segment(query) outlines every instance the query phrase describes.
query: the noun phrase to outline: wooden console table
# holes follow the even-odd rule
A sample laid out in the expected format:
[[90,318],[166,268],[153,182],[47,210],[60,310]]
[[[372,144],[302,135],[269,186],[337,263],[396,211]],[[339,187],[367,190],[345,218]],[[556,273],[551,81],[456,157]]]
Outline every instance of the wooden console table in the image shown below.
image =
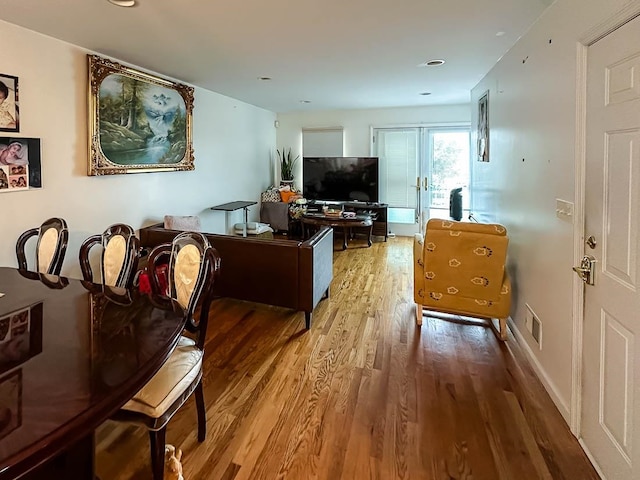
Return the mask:
[[308,209],[321,209],[323,205],[336,206],[346,211],[354,212],[358,215],[366,215],[370,216],[373,222],[372,231],[372,236],[383,236],[386,243],[388,236],[388,204],[375,202],[367,202],[345,201],[339,202],[315,200],[308,203]]
[[[350,229],[356,227],[368,227],[368,247],[372,245],[371,237],[372,233],[373,221],[370,215],[357,215],[354,217],[346,217],[334,215],[328,215],[321,213],[305,213],[300,219],[305,231],[307,225],[324,226],[338,227],[343,229],[343,250],[347,249],[348,236]],[[306,232],[303,231],[303,236],[306,237]]]

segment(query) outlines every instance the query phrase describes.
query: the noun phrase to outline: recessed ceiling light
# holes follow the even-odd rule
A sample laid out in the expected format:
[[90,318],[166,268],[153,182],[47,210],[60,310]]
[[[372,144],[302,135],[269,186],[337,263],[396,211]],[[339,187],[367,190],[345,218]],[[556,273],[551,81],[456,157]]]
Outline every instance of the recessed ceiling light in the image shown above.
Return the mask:
[[431,67],[443,65],[446,61],[442,59],[434,59],[422,63],[417,65],[419,67]]
[[312,102],[309,100],[300,100],[300,103],[306,104],[310,104]]
[[502,31],[500,31],[496,33],[496,36],[499,37],[504,36],[506,32]]
[[131,7],[135,6],[136,2],[136,0],[108,0],[111,4],[122,7]]
[[265,76],[261,76],[257,78],[262,81],[269,81],[273,79],[270,77]]
[[431,92],[420,92],[419,95],[424,96],[432,95],[431,94]]

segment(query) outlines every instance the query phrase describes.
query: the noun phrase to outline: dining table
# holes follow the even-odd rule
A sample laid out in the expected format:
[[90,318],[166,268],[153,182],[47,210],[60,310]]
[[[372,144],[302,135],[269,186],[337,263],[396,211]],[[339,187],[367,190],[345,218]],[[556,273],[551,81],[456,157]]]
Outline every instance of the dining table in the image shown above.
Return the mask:
[[185,325],[185,316],[181,307],[173,300],[151,294],[143,294],[134,289],[122,289],[80,280],[31,272],[0,266],[0,480],[13,479],[30,480],[53,479],[94,480],[94,431],[139,391],[161,367],[176,346]]

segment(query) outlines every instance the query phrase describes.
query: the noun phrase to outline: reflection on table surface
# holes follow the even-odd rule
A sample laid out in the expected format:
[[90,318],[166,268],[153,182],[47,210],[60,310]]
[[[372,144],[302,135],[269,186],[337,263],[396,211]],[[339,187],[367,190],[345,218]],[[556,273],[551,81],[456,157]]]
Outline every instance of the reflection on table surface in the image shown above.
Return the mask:
[[149,380],[171,352],[184,326],[183,312],[177,304],[168,300],[139,294],[135,291],[116,289],[81,281],[24,272],[9,268],[0,268],[0,292],[5,294],[0,300],[0,479],[11,478],[29,468],[30,457],[36,457],[41,461],[54,455],[67,444],[88,433],[123,404]]

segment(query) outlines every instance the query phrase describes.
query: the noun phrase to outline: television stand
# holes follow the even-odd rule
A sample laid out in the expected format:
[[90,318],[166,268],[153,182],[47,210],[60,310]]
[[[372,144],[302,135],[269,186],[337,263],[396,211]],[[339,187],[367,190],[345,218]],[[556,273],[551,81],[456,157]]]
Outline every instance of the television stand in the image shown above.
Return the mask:
[[352,211],[360,215],[368,215],[372,217],[373,223],[371,235],[376,236],[384,237],[385,243],[388,238],[388,225],[387,216],[388,204],[376,202],[354,201],[335,201],[313,200],[307,204],[307,211],[322,211],[322,207],[326,206],[330,208],[340,208],[346,211]]

